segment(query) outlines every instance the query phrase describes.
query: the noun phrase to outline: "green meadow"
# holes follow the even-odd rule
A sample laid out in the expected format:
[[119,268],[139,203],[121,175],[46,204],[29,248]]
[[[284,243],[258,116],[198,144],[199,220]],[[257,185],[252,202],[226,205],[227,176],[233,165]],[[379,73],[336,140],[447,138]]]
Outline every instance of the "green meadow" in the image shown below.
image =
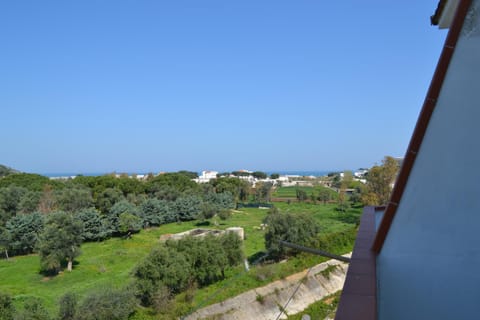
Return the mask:
[[287,187],[280,187],[276,188],[272,194],[272,197],[277,198],[296,198],[296,191],[298,190],[302,190],[306,192],[308,196],[309,195],[315,190],[315,187],[304,187],[291,186]]
[[273,199],[274,198],[296,198],[297,196],[297,190],[301,190],[305,192],[309,198],[309,200],[312,193],[318,195],[321,190],[323,191],[328,190],[331,195],[332,199],[336,199],[337,195],[335,191],[331,189],[319,185],[319,186],[310,187],[306,186],[297,186],[281,187],[275,188],[275,189],[272,194]]
[[[37,255],[19,256],[11,257],[8,261],[4,259],[0,260],[0,291],[9,293],[13,296],[16,305],[21,305],[26,297],[40,297],[52,313],[56,312],[58,299],[67,292],[73,292],[81,296],[96,288],[106,286],[123,287],[133,281],[132,272],[137,264],[149,253],[152,248],[160,243],[159,239],[161,235],[176,233],[200,227],[215,229],[223,229],[235,226],[243,227],[245,232],[244,253],[252,262],[265,251],[264,231],[259,227],[267,213],[265,209],[245,209],[234,212],[230,219],[224,221],[214,218],[208,221],[194,221],[168,224],[160,227],[143,230],[129,239],[112,238],[99,243],[84,243],[81,248],[82,254],[76,259],[72,273],[64,272],[54,277],[46,277],[40,273],[40,263]],[[243,266],[228,270],[226,279],[204,288],[197,289],[190,301],[186,302],[184,293],[176,297],[177,307],[173,312],[177,315],[217,302],[283,277],[325,260],[321,257],[301,254],[284,263],[255,267],[246,272]],[[320,236],[326,236],[354,228],[358,222],[361,208],[353,208],[344,213],[335,210],[335,205],[330,204],[286,203],[276,203],[277,208],[285,212],[302,212],[313,215],[322,228]],[[347,253],[354,243],[350,241],[331,248],[336,253]],[[149,312],[144,310],[135,317],[150,318]]]

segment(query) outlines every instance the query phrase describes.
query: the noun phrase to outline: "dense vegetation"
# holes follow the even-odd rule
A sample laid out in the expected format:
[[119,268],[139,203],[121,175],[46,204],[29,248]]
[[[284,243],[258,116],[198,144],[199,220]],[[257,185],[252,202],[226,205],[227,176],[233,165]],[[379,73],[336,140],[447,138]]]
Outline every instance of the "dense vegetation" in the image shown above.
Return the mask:
[[[194,228],[196,224],[209,224],[209,228],[222,229],[233,226],[243,226],[247,237],[242,247],[244,253],[252,263],[266,252],[264,237],[266,230],[262,230],[260,226],[268,214],[266,210],[258,209],[242,209],[241,213],[236,211],[229,220],[221,221],[218,226],[213,225],[216,217],[204,222],[195,220],[187,222],[166,224],[158,228],[146,229],[134,235],[131,239],[113,238],[100,242],[82,243],[82,255],[77,258],[74,272],[61,274],[55,277],[45,277],[39,273],[39,257],[35,255],[22,256],[0,262],[0,282],[0,291],[6,291],[14,296],[15,305],[19,311],[24,302],[32,297],[40,297],[52,316],[57,311],[59,298],[70,291],[77,294],[79,303],[98,287],[107,287],[120,288],[133,281],[132,272],[140,262],[146,258],[151,250],[156,248],[160,235],[180,232]],[[206,302],[211,303],[218,302],[242,292],[281,278],[322,261],[319,257],[300,254],[281,264],[267,264],[253,268],[247,273],[241,266],[225,269],[225,279],[204,287],[187,286],[186,291],[173,296],[167,290],[170,304],[151,307],[156,308],[166,308],[167,319],[187,313],[190,309],[204,306]],[[322,246],[329,246],[329,252],[344,253],[351,249],[356,231],[356,223],[360,214],[360,209],[350,210],[341,214],[336,211],[334,204],[324,206],[305,203],[277,203],[281,212],[296,212],[312,215],[321,226],[319,237]],[[140,309],[136,311],[149,319],[150,311]],[[348,234],[350,241],[341,242]]]
[[[39,319],[51,319],[58,311],[58,319],[95,319],[95,314],[102,319],[117,319],[161,317],[170,318],[179,316],[208,303],[213,303],[318,263],[320,259],[278,246],[279,239],[320,248],[336,253],[345,253],[352,248],[358,222],[360,197],[341,191],[356,185],[348,178],[339,184],[337,191],[324,187],[273,187],[270,181],[258,183],[254,188],[242,179],[221,176],[207,184],[198,184],[192,181],[194,174],[186,171],[155,176],[151,175],[144,181],[125,176],[78,177],[64,181],[54,181],[42,176],[12,172],[0,179],[0,253],[9,260],[0,261],[0,312],[0,319],[29,319],[33,313]],[[207,236],[201,240],[190,238],[158,244],[158,235],[183,231],[203,225],[216,229],[224,229],[230,226],[244,226],[247,238],[243,243],[232,233],[219,237]],[[272,210],[248,209],[232,212],[238,202],[270,202],[272,197],[291,198],[288,202],[277,202]],[[244,256],[251,262],[266,261],[247,273],[240,265]],[[278,264],[267,263],[288,257],[287,263]],[[73,273],[63,273],[62,269],[74,267]],[[266,178],[261,172],[255,172],[257,178]]]
[[166,245],[155,247],[150,253],[136,268],[134,273],[136,293],[144,306],[153,306],[157,312],[166,311],[159,304],[159,299],[164,303],[172,298],[172,294],[180,293],[193,286],[206,286],[225,278],[225,272],[228,267],[234,267],[242,262],[243,256],[241,239],[235,234],[230,232],[220,236],[208,235],[200,239],[189,237],[176,241],[167,241]]
[[[16,255],[32,253],[39,249],[39,240],[43,237],[45,243],[48,236],[42,233],[49,231],[44,226],[50,215],[59,216],[61,212],[65,222],[70,215],[76,228],[69,231],[78,230],[82,239],[86,241],[98,241],[114,236],[129,236],[143,228],[162,225],[166,223],[193,220],[199,218],[211,217],[225,209],[235,208],[235,198],[239,190],[233,187],[227,188],[232,183],[222,182],[223,188],[216,189],[213,184],[200,186],[191,180],[187,173],[167,173],[142,181],[126,177],[116,177],[112,175],[93,177],[80,176],[68,181],[54,181],[42,176],[21,173],[8,175],[0,180],[0,214],[0,244],[6,255]],[[52,268],[58,271],[59,261]]]
[[17,173],[19,172],[15,170],[6,166],[0,164],[0,177],[3,177],[12,174]]

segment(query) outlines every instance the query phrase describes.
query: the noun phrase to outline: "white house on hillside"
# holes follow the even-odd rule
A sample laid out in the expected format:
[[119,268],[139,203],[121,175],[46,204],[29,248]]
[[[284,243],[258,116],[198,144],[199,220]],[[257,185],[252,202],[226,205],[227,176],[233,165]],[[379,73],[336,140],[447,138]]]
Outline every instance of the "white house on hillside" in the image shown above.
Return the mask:
[[218,171],[202,171],[202,174],[196,179],[195,179],[197,183],[207,183],[211,180],[217,178]]

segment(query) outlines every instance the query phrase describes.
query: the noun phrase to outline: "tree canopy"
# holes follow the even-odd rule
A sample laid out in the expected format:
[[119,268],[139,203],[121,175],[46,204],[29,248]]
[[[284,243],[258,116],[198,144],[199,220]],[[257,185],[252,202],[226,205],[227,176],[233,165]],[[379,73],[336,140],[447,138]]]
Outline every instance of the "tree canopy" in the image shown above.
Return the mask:
[[42,231],[44,220],[57,211],[62,211],[72,215],[75,220],[84,226],[81,236],[85,241],[99,241],[112,236],[124,236],[151,226],[159,226],[166,223],[192,220],[201,217],[208,219],[217,214],[222,219],[228,218],[230,209],[234,209],[239,199],[248,199],[250,187],[247,182],[236,178],[226,178],[214,179],[213,183],[198,184],[190,179],[196,174],[194,172],[182,171],[183,172],[161,174],[155,177],[150,176],[146,181],[125,175],[79,176],[73,179],[55,180],[33,174],[13,174],[1,178],[0,195],[0,227],[4,229],[2,233],[2,245],[3,253],[12,255],[27,254],[37,250],[39,235]]
[[56,274],[61,269],[63,261],[67,263],[67,269],[71,271],[74,258],[80,254],[80,245],[82,241],[83,225],[81,221],[72,217],[71,215],[63,212],[56,212],[48,215],[43,232],[41,233],[39,241],[39,253],[42,270],[47,272]]
[[382,165],[372,167],[366,176],[367,181],[366,186],[367,192],[362,195],[362,202],[366,205],[382,205],[387,203],[390,197],[392,189],[392,185],[394,184],[399,168],[398,161],[393,158],[393,157],[387,156],[382,160]]
[[44,216],[37,212],[26,215],[19,215],[11,218],[6,224],[6,228],[10,235],[9,249],[15,254],[25,254],[32,253],[36,247],[38,241],[39,235],[43,229],[44,221]]
[[151,252],[137,267],[135,271],[137,293],[142,303],[147,306],[151,305],[158,289],[164,286],[174,293],[181,292],[194,282],[203,285],[208,285],[225,277],[225,268],[237,265],[243,260],[243,254],[241,248],[242,242],[236,233],[227,233],[220,236],[208,235],[202,238],[187,237],[177,241],[167,241],[165,245],[161,245],[155,248]]
[[315,219],[308,215],[304,214],[281,213],[275,208],[269,211],[269,213],[265,219],[265,224],[267,224],[267,229],[265,235],[265,245],[271,257],[275,259],[279,259],[291,254],[297,253],[296,251],[282,246],[279,242],[281,240],[301,245],[308,246],[314,245],[320,228]]

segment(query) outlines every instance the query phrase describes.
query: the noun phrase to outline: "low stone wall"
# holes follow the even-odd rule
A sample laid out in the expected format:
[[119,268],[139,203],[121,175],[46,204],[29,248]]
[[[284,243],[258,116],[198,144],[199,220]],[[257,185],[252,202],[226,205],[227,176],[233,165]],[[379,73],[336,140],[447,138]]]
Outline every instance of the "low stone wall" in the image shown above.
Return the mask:
[[231,227],[224,230],[210,229],[198,228],[189,230],[184,232],[173,234],[166,234],[161,236],[159,240],[164,241],[171,239],[174,240],[179,240],[187,236],[200,237],[206,236],[208,234],[218,235],[222,234],[226,232],[232,232],[238,235],[242,241],[244,238],[244,229],[240,227]]

